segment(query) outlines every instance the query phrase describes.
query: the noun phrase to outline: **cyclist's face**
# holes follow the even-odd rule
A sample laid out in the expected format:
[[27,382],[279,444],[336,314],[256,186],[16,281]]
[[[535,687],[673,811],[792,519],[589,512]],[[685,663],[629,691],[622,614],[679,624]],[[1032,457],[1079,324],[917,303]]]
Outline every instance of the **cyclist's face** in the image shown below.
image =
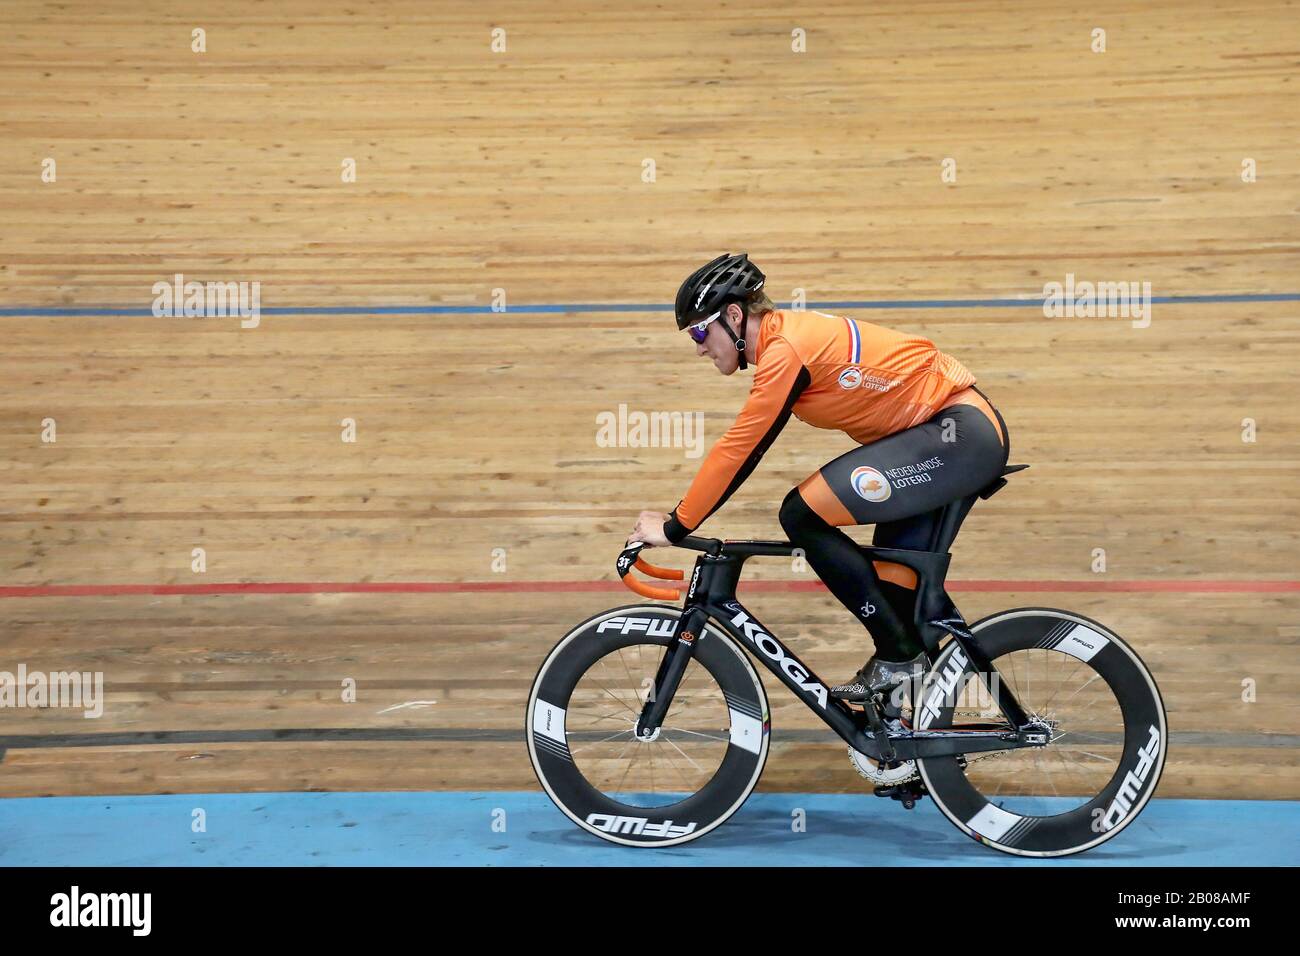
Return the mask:
[[[705,340],[701,343],[692,343],[696,349],[697,355],[709,357],[722,375],[731,375],[738,369],[738,354],[732,340],[720,326],[722,322],[734,317],[731,310],[740,311],[737,306],[729,306],[728,311],[707,326]],[[734,331],[736,323],[731,322]]]

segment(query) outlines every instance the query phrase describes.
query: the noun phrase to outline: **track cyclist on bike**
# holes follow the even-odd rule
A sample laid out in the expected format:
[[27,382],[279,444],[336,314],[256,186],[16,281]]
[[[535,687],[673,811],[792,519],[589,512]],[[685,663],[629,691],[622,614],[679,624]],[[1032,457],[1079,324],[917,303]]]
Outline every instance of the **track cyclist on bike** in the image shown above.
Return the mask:
[[752,390],[734,423],[711,449],[686,493],[670,514],[642,510],[629,540],[665,547],[691,534],[741,487],[792,415],[815,427],[843,431],[860,446],[826,463],[786,495],[779,512],[780,524],[832,593],[869,631],[876,650],[852,681],[832,688],[833,697],[856,702],[923,675],[927,658],[911,619],[916,574],[903,566],[868,560],[841,527],[873,524],[875,546],[927,551],[941,506],[994,483],[1008,459],[1009,439],[1002,417],[975,384],[974,374],[927,339],[841,316],[814,311],[780,311],[763,291],[765,274],[742,253],[720,256],[691,274],[680,286],[675,303],[676,324],[725,377],[754,364]]

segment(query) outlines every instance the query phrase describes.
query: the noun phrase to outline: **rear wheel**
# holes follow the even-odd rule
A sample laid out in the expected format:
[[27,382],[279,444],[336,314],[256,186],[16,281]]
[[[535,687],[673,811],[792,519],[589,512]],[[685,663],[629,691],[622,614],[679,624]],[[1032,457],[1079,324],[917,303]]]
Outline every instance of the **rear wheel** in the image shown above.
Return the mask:
[[[1167,742],[1166,715],[1156,684],[1141,659],[1116,635],[1092,620],[1070,612],[1038,608],[1006,611],[980,621],[970,628],[999,675],[1027,713],[1050,731],[1048,746],[918,760],[920,776],[942,813],[962,831],[990,847],[1020,856],[1053,857],[1078,853],[1113,838],[1134,819],[1153,794],[1163,768]],[[978,679],[955,641],[940,653],[912,720],[916,731],[952,729],[972,720],[1004,719],[983,681]]]
[[768,751],[768,713],[766,695],[749,659],[726,634],[708,626],[696,640],[695,651],[659,730],[651,740],[639,740],[633,731],[664,655],[674,642],[682,611],[677,608],[651,605],[627,607],[605,612],[578,626],[554,648],[538,672],[528,701],[529,752],[538,779],[555,804],[579,826],[610,842],[641,846],[666,846],[698,839],[735,813],[758,782]]

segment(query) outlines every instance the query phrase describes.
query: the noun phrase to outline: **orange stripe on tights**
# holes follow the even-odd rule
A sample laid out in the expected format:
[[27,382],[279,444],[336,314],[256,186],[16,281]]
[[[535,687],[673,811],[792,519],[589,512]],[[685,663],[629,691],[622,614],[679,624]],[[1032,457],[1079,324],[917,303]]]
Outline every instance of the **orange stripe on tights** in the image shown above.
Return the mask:
[[802,482],[798,487],[800,495],[809,508],[830,525],[835,527],[850,526],[858,523],[830,488],[819,471],[814,473]]
[[[859,524],[831,489],[819,470],[798,486],[800,495],[809,508],[830,525],[836,527],[851,526]],[[888,562],[872,562],[880,579],[914,590],[917,585],[917,577],[915,572],[904,566]]]

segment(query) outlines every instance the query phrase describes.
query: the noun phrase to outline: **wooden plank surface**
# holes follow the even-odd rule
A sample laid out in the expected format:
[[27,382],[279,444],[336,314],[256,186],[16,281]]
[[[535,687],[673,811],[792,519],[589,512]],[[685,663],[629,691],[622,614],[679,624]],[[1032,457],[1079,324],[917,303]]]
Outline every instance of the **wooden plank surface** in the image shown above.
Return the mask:
[[[612,581],[612,561],[640,508],[671,509],[699,465],[689,448],[602,447],[597,416],[628,409],[702,414],[706,449],[729,425],[749,383],[701,366],[660,311],[528,311],[528,305],[668,303],[685,273],[723,249],[748,248],[780,300],[938,300],[1027,297],[1064,278],[1150,282],[1155,296],[1300,292],[1300,116],[1295,97],[1300,32],[1294,4],[1139,4],[883,3],[656,5],[633,18],[599,3],[373,3],[336,10],[292,2],[196,4],[7,3],[0,11],[0,301],[0,367],[0,587],[248,582],[509,582],[506,593],[0,597],[0,670],[103,670],[107,710],[95,721],[61,710],[0,709],[0,739],[24,738],[0,758],[0,795],[299,789],[534,788],[521,735],[524,695],[543,654],[575,623],[632,595],[545,590],[539,583]],[[1073,607],[1126,635],[1158,675],[1175,735],[1162,795],[1297,798],[1297,691],[1297,593],[1196,593],[1198,581],[1277,582],[1297,579],[1300,302],[1155,302],[1149,328],[1122,318],[1048,318],[1036,307],[844,309],[855,316],[931,336],[973,369],[1010,424],[1014,459],[1034,466],[970,517],[955,547],[954,581],[1182,582],[1186,593],[956,592],[969,618],[1025,603]],[[704,529],[714,535],[779,537],[776,510],[786,491],[851,442],[792,422],[744,488]],[[753,605],[826,680],[848,677],[871,649],[861,628],[825,593],[770,593]],[[57,305],[150,309],[153,284],[179,273],[196,280],[261,282],[262,308],[342,307],[346,315],[264,315],[253,330],[230,318],[38,314]],[[858,789],[841,745],[809,739],[816,721],[772,682],[774,742],[765,788]],[[507,296],[504,313],[393,315],[384,306],[489,306],[496,288]],[[328,729],[449,734],[443,739],[322,740]],[[63,745],[86,734],[194,734],[101,747]],[[810,580],[782,560],[754,563],[747,581]],[[207,53],[190,52],[193,28],[207,30]],[[492,28],[506,29],[506,52],[491,52]],[[793,29],[807,31],[807,53],[791,52]],[[339,699],[346,678],[359,684],[356,704]],[[1106,53],[1089,50],[1096,27],[1107,30]],[[207,572],[191,571],[193,548],[206,549]],[[340,180],[344,159],[357,160],[357,182]],[[342,420],[356,420],[357,441],[341,441]],[[41,181],[43,159],[56,160],[57,181]]]

